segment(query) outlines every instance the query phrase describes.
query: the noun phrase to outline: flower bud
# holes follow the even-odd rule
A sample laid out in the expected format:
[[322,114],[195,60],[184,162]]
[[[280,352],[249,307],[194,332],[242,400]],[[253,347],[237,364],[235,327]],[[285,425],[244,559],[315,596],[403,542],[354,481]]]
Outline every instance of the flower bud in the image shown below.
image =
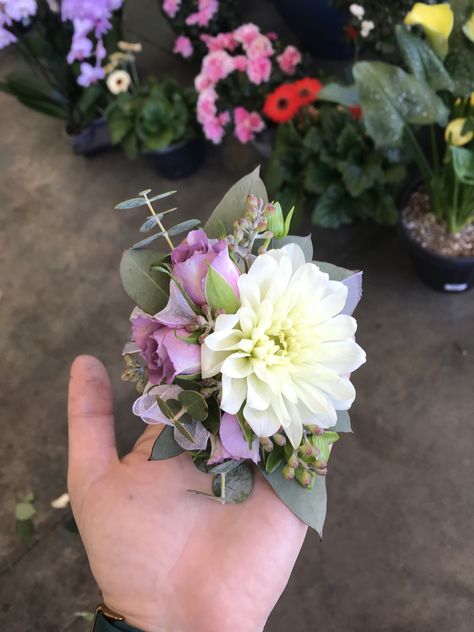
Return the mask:
[[293,453],[289,458],[287,461],[288,466],[294,469],[296,469],[299,465],[300,462],[296,453]]
[[274,442],[275,443],[279,446],[281,447],[285,446],[287,442],[285,437],[283,434],[277,433],[275,434],[274,434],[272,438]]
[[260,438],[260,444],[264,450],[266,452],[270,452],[273,450],[274,446],[272,442],[268,437],[263,437],[265,438]]
[[310,489],[314,486],[315,478],[316,476],[314,472],[311,472],[302,466],[300,466],[296,469],[295,474],[296,480],[303,486]]
[[295,477],[295,470],[288,465],[283,468],[282,473],[283,477],[287,480],[293,480]]
[[309,424],[311,425],[306,425],[305,428],[312,434],[319,436],[324,434],[324,429],[314,424]]

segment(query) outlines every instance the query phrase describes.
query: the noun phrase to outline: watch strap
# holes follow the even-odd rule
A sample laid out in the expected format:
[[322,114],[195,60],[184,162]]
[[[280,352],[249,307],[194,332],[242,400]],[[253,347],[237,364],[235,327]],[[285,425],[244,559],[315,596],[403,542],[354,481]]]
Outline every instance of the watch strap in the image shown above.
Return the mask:
[[91,625],[90,632],[115,632],[119,631],[124,632],[144,632],[133,626],[127,624],[122,616],[108,609],[104,604],[100,604],[95,611],[94,618]]

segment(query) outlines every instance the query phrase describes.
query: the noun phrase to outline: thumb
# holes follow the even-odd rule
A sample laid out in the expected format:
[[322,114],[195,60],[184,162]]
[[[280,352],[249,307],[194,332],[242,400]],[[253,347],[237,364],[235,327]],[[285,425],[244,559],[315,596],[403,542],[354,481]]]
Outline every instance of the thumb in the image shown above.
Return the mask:
[[70,372],[68,404],[69,449],[68,484],[72,497],[85,493],[91,484],[105,474],[110,465],[118,461],[115,443],[112,392],[110,381],[105,368],[96,358],[89,356],[79,356],[72,364]]

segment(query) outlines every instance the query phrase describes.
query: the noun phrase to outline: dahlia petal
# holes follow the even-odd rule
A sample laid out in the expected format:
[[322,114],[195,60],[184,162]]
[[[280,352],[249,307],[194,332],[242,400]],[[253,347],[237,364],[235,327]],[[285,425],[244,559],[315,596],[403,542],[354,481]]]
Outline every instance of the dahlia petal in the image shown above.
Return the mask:
[[220,372],[223,363],[228,356],[228,352],[226,351],[217,352],[213,351],[204,343],[200,348],[201,352],[201,373],[203,380],[214,376]]
[[230,351],[239,349],[239,344],[242,338],[242,333],[237,330],[223,330],[221,331],[215,332],[206,337],[205,342],[206,346],[213,351],[223,351],[225,350]]
[[246,378],[252,371],[252,364],[250,359],[247,354],[241,353],[234,353],[226,358],[223,363],[221,369],[222,373],[234,378]]
[[222,374],[222,391],[221,408],[228,413],[233,414],[237,414],[246,398],[247,391],[245,378],[232,378],[225,374]]
[[318,363],[333,369],[342,375],[348,374],[360,367],[366,361],[365,353],[359,345],[354,340],[346,340],[321,343],[318,350]]
[[268,385],[262,381],[253,373],[247,377],[246,387],[247,393],[247,402],[250,407],[260,410],[266,410],[270,404],[272,397],[271,391]]
[[357,329],[357,323],[355,319],[347,315],[340,314],[335,316],[335,317],[320,324],[315,329],[315,334],[323,341],[334,341],[348,339],[352,338],[355,334]]
[[245,420],[247,421],[252,429],[258,437],[268,437],[276,433],[282,424],[276,416],[271,407],[264,411],[258,410],[246,405],[243,412]]
[[229,330],[233,329],[239,320],[239,316],[236,314],[222,314],[217,317],[215,325],[215,332]]

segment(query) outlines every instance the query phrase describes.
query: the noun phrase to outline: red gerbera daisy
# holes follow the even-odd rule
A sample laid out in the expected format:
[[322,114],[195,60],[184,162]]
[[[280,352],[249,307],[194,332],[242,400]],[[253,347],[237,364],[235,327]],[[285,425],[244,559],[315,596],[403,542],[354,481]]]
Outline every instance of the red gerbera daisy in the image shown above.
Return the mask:
[[263,108],[263,113],[271,120],[277,123],[284,123],[292,119],[298,110],[301,104],[297,95],[294,84],[283,84],[267,95]]
[[349,106],[348,109],[351,114],[355,120],[359,120],[361,119],[363,115],[361,107],[358,105],[354,105],[356,106]]
[[294,83],[294,87],[300,107],[311,104],[317,97],[318,94],[322,88],[322,85],[320,81],[312,78],[307,77]]

